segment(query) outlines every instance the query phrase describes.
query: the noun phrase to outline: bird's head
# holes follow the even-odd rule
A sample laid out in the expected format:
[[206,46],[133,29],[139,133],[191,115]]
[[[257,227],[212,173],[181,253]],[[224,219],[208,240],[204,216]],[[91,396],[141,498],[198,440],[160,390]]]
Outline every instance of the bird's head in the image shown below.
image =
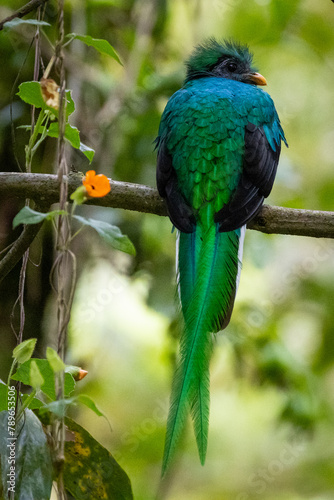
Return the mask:
[[187,70],[186,82],[192,80],[210,76],[224,78],[233,80],[253,85],[260,85],[262,86],[267,84],[266,80],[256,69],[252,64],[253,57],[247,45],[242,45],[232,40],[226,40],[219,44],[213,37],[202,44],[196,47],[194,51],[186,62]]

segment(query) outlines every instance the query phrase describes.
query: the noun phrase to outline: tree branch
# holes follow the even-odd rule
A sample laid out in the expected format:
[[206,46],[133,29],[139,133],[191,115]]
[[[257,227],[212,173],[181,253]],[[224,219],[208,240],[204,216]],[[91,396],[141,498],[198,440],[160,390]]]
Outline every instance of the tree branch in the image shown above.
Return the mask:
[[[111,192],[106,196],[102,198],[96,198],[86,203],[94,205],[131,210],[142,212],[150,213],[162,216],[167,214],[164,202],[159,195],[156,189],[142,185],[110,180],[111,188]],[[10,173],[0,173],[0,197],[7,196],[13,196],[22,199],[29,198],[38,203],[49,204],[56,203],[59,199],[59,183],[56,175],[46,174]],[[82,174],[74,173],[70,173],[68,177],[68,189],[70,195],[79,186],[82,184]]]
[[[320,238],[334,238],[334,212],[328,212],[308,210],[302,210],[264,205],[258,215],[248,224],[248,228],[270,234],[284,234],[306,236]],[[159,195],[156,189],[143,185],[115,181],[111,180],[111,192],[103,198],[97,198],[86,203],[100,206],[117,208],[155,214],[161,216],[166,216],[167,212],[165,202]],[[22,199],[29,198],[34,200],[37,204],[50,205],[58,201],[59,197],[59,186],[56,175],[19,173],[0,173],[0,196],[12,196]],[[68,178],[69,195],[81,184],[82,178],[81,174],[71,172]]]
[[20,18],[24,17],[26,15],[40,6],[47,2],[49,0],[31,0],[25,5],[6,18],[0,22],[0,30],[4,29],[4,24],[12,20],[17,17]]
[[23,255],[29,247],[38,233],[43,223],[38,223],[40,224],[26,225],[18,238],[11,247],[5,256],[1,259],[0,264],[0,283],[14,267],[19,261]]

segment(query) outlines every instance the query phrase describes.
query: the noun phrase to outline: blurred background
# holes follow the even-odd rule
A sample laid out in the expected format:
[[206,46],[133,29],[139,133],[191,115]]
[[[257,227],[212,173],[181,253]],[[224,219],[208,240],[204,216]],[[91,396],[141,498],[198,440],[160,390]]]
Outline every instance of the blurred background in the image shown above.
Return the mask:
[[[83,366],[89,373],[76,389],[90,396],[111,421],[112,433],[104,419],[81,407],[71,415],[111,452],[130,477],[136,500],[154,499],[159,488],[159,499],[181,500],[328,500],[334,498],[334,243],[330,240],[247,232],[242,275],[232,320],[227,330],[218,335],[211,367],[211,408],[209,446],[205,468],[200,465],[190,424],[169,478],[158,488],[171,380],[177,348],[175,266],[175,238],[168,219],[152,215],[86,206],[81,208],[81,213],[119,225],[137,247],[136,258],[106,248],[95,233],[85,229],[72,245],[78,260],[79,275],[69,332],[67,363]],[[276,183],[267,203],[289,207],[322,210],[334,210],[334,3],[326,0],[66,0],[66,31],[107,39],[119,53],[124,66],[75,41],[66,49],[67,87],[72,89],[76,108],[71,123],[79,128],[83,142],[97,151],[91,168],[116,180],[155,185],[155,156],[153,143],[166,101],[182,84],[185,73],[183,62],[194,46],[207,37],[234,38],[251,46],[259,70],[266,78],[289,143],[289,149],[283,148]],[[34,53],[31,43],[35,28],[28,26],[0,32],[1,69],[0,78],[0,151],[2,171],[19,171],[16,159],[24,166],[24,148],[29,134],[18,127],[30,123],[30,109],[15,96],[19,83],[33,79]],[[26,323],[24,338],[38,337],[37,356],[44,357],[46,345],[54,346],[55,298],[49,283],[54,244],[51,226],[46,225],[32,244],[25,299]],[[10,318],[17,295],[20,266],[16,267],[0,286],[0,378],[6,381],[15,341]],[[12,198],[0,200],[0,251],[16,238],[21,230],[11,231],[11,220],[23,204]],[[49,138],[33,163],[34,172],[53,173],[56,141]],[[55,43],[56,2],[49,0],[44,19],[52,25],[44,30],[51,43]],[[90,167],[86,158],[78,151],[68,151],[68,164],[85,173]],[[0,1],[0,19],[25,3],[18,0]],[[42,56],[45,67],[53,53],[47,38],[42,34]],[[15,142],[11,132],[10,102]],[[17,327],[18,310],[11,320]]]

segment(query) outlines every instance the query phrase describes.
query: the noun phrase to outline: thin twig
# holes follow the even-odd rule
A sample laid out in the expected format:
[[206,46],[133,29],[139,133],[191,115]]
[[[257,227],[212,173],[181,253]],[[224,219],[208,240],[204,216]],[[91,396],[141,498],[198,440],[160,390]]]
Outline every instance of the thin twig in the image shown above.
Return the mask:
[[[57,314],[58,318],[57,333],[58,354],[64,362],[65,355],[66,337],[68,324],[70,317],[70,305],[68,301],[69,297],[67,291],[69,282],[71,286],[70,298],[72,295],[72,290],[75,286],[76,281],[75,270],[75,256],[68,248],[68,242],[70,238],[70,227],[67,217],[60,215],[57,228],[56,241],[57,257],[56,255],[57,267]],[[59,190],[59,205],[61,210],[66,210],[67,199],[68,195],[67,176],[68,170],[65,153],[65,89],[66,85],[63,47],[65,34],[64,27],[64,0],[58,0],[58,10],[59,14],[58,23],[58,39],[55,52],[56,60],[56,67],[59,71],[60,89],[59,117],[58,122],[59,132],[57,146],[57,159]],[[58,469],[57,486],[57,496],[58,500],[65,500],[67,499],[63,478],[63,466],[65,458],[65,430],[64,415],[55,421],[53,427],[53,435],[55,443],[55,449],[56,459],[59,465]],[[61,371],[56,374],[56,390],[57,400],[64,400],[64,372]]]
[[25,285],[27,265],[29,260],[29,247],[25,252],[23,256],[20,274],[19,283],[19,292],[18,296],[19,300],[20,322],[19,332],[17,340],[17,344],[20,344],[23,340],[23,335],[25,323],[25,316],[24,299]]
[[25,16],[31,12],[47,2],[49,0],[31,0],[31,1],[0,22],[0,29],[1,31],[4,27],[5,23],[9,22],[15,18],[21,18]]
[[4,278],[14,267],[19,261],[22,257],[33,241],[38,233],[42,225],[42,223],[39,224],[29,225],[24,226],[24,228],[21,234],[16,241],[12,244],[10,249],[5,256],[1,259],[0,264],[0,283]]
[[[21,267],[19,279],[18,301],[19,307],[19,331],[17,337],[16,335],[17,345],[23,342],[23,338],[25,323],[25,310],[24,301],[27,265],[28,265],[30,249],[30,244],[24,252]],[[34,78],[36,81],[39,70],[39,28],[37,26],[34,38],[36,42],[35,53]],[[19,418],[18,413],[18,402],[21,391],[21,381],[19,381],[16,387],[16,394],[15,417],[18,421]],[[35,108],[32,106],[31,115],[31,126],[30,139],[34,136],[35,115]],[[26,161],[25,168],[28,173],[31,173],[31,161],[29,164],[28,157],[32,159],[32,155],[26,153]],[[29,207],[30,203],[30,199],[26,197],[25,206]],[[38,8],[37,16],[40,21],[40,8]],[[27,150],[31,152],[30,142]],[[15,309],[15,305],[12,314],[14,318]],[[14,500],[14,493],[12,496]]]
[[17,84],[21,75],[23,69],[28,58],[32,45],[33,47],[34,37],[30,43],[23,62],[20,67],[15,79],[11,90],[10,99],[10,114],[11,132],[13,152],[15,160],[19,170],[22,172],[23,170],[21,166],[19,161],[17,152],[16,135],[16,131],[13,118],[13,102],[15,94],[17,90]]
[[[34,78],[33,76],[34,81],[38,81],[39,79],[40,63],[40,35],[39,26],[36,27],[36,32],[34,37],[35,43],[35,51],[34,72]],[[35,108],[36,107],[32,106],[31,115],[31,133],[35,132],[34,131],[35,121]],[[40,21],[41,19],[41,9],[42,8],[38,7],[37,12],[37,20]]]

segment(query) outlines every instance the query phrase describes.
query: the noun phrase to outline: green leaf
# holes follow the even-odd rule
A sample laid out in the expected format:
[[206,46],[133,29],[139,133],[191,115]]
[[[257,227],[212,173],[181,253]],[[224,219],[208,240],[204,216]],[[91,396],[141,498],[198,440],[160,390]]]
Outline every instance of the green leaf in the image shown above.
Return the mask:
[[[94,150],[81,142],[80,141],[80,137],[79,130],[75,127],[67,123],[65,127],[65,138],[73,147],[82,151],[84,155],[88,158],[90,164],[95,154]],[[59,130],[58,123],[53,122],[55,123],[51,123],[47,131],[48,136],[57,138],[59,134]],[[41,131],[42,133],[42,128]]]
[[7,385],[2,383],[0,383],[0,412],[7,410],[8,407],[7,402]]
[[[5,412],[0,413],[0,443],[1,473],[3,489],[7,492],[8,486],[7,482],[9,473],[15,471],[15,498],[20,499],[24,499],[45,500],[50,498],[51,493],[53,469],[50,451],[45,434],[40,421],[31,410],[25,410],[23,418],[16,422],[17,440],[13,441],[8,440],[7,423],[8,414]],[[15,465],[8,462],[10,450],[15,452]],[[8,444],[12,444],[12,448],[8,448]],[[16,469],[10,469],[11,466]]]
[[[35,397],[30,401],[30,402],[28,406],[31,410],[38,409],[45,405],[44,404],[41,400]],[[21,394],[21,397],[22,405],[25,404],[26,400],[28,399],[30,395],[28,394]]]
[[89,396],[82,394],[77,396],[77,401],[83,404],[93,411],[96,415],[106,417],[98,408],[95,403]]
[[124,471],[109,452],[84,429],[71,419],[66,418],[65,422],[68,429],[73,435],[73,440],[65,442],[65,458],[63,478],[65,487],[75,499],[92,498],[96,498],[110,500],[133,500],[130,480]]
[[55,217],[61,215],[65,215],[68,213],[63,210],[55,210],[50,212],[44,213],[33,210],[30,207],[24,206],[13,219],[13,229],[15,229],[18,225],[23,224],[37,224],[45,220],[51,220]]
[[[67,123],[65,127],[65,139],[67,139],[74,148],[79,149],[80,147],[80,137],[79,132],[77,128],[72,126],[68,123]],[[58,123],[54,122],[52,123],[51,123],[47,131],[47,135],[51,137],[57,138],[59,134],[59,128]]]
[[80,146],[79,148],[88,159],[89,161],[89,163],[91,163],[93,159],[95,154],[95,150],[86,145],[81,142],[80,141]]
[[47,414],[45,413],[51,412],[58,416],[57,417],[61,418],[65,416],[67,408],[72,405],[75,406],[76,404],[76,398],[68,398],[64,399],[60,399],[44,405],[39,409],[39,413],[42,415]]
[[[30,376],[30,365],[32,360],[36,361],[39,370],[44,379],[44,383],[41,387],[42,392],[47,395],[53,402],[56,398],[55,389],[55,376],[53,371],[50,365],[48,360],[42,359],[33,358],[20,365],[16,373],[12,377],[13,380],[18,380],[22,382],[27,385],[31,385]],[[65,373],[65,380],[64,385],[65,395],[67,396],[74,390],[75,384],[73,377],[70,373]]]
[[17,94],[23,101],[38,108],[49,109],[43,99],[41,91],[40,83],[36,81],[27,81],[29,82],[24,82],[20,84],[19,88],[19,92]]
[[[8,409],[8,388],[6,384],[0,379],[0,412],[4,411]],[[33,398],[30,403],[28,407],[31,409],[36,409],[41,407],[44,403],[40,400],[37,398]],[[28,394],[22,394],[21,392],[21,400],[23,405],[27,399],[28,399],[30,395]]]
[[99,39],[93,38],[88,35],[79,35],[75,33],[67,34],[67,37],[79,40],[86,44],[87,46],[91,46],[93,47],[102,54],[106,54],[116,60],[119,64],[123,65],[117,53],[107,40],[103,39]]
[[13,352],[13,356],[17,361],[17,362],[21,364],[30,359],[34,351],[37,340],[36,338],[32,338],[25,341],[24,341],[14,348]]
[[83,404],[93,411],[97,416],[105,418],[107,422],[111,432],[112,432],[112,428],[109,420],[107,416],[102,412],[100,410],[96,405],[94,401],[88,396],[84,394],[82,394],[75,397],[78,402]]
[[91,227],[97,231],[104,241],[116,249],[132,255],[136,255],[135,247],[127,236],[122,234],[119,228],[110,224],[106,222],[74,215],[73,218],[74,218],[84,225]]
[[44,383],[44,378],[41,373],[37,365],[36,361],[32,360],[30,364],[30,375],[29,373],[30,384],[34,389],[39,390]]
[[75,110],[75,104],[72,97],[72,90],[66,90],[65,97],[66,95],[66,117],[70,116]]
[[8,409],[8,387],[0,378],[0,412],[4,411]]
[[64,135],[66,140],[69,141],[72,146],[77,149],[80,149],[80,136],[79,131],[76,127],[72,126],[68,123],[67,122],[65,129],[65,135]]
[[85,186],[81,185],[70,195],[70,199],[77,205],[81,205],[87,201],[87,192]]
[[41,222],[46,219],[46,214],[32,210],[32,209],[26,206],[25,205],[18,213],[14,218],[13,221],[13,229],[15,229],[18,225],[23,224],[37,224]]
[[43,26],[51,26],[50,24],[44,21],[39,21],[35,19],[29,19],[25,20],[18,18],[14,18],[13,20],[9,21],[4,24],[4,28],[8,28],[11,29],[20,25],[24,24],[24,25]]
[[[58,110],[55,109],[46,105],[46,103],[43,98],[41,89],[40,82],[36,81],[29,81],[27,82],[23,82],[19,87],[19,91],[17,94],[23,101],[38,108],[42,108],[44,110],[50,110],[58,119]],[[72,98],[71,90],[66,90],[65,94],[66,102],[66,119],[75,111],[75,104]]]
[[79,403],[83,404],[94,412],[97,416],[102,417],[106,419],[111,431],[112,429],[109,421],[106,415],[100,411],[93,400],[88,396],[84,394],[69,398],[62,399],[48,403],[39,408],[42,415],[48,412],[52,412],[61,418],[61,417],[65,416],[67,408],[72,405],[75,406]]
[[50,365],[54,372],[55,373],[59,372],[65,369],[65,365],[55,350],[50,347],[47,347],[46,356],[48,360]]

